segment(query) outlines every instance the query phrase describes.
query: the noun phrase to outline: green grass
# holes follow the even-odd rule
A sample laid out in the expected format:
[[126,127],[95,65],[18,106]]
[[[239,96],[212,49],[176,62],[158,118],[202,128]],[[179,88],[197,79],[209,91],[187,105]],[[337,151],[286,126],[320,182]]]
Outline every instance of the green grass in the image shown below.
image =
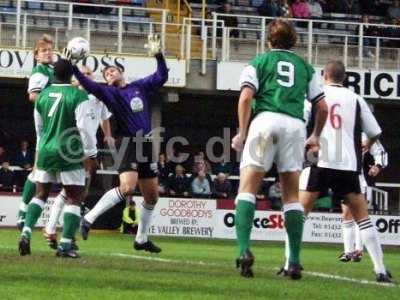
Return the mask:
[[[253,243],[252,249],[256,257],[255,279],[245,279],[240,277],[233,263],[236,253],[234,241],[214,240],[199,240],[168,238],[153,238],[164,249],[160,255],[152,255],[133,251],[132,246],[132,237],[113,233],[92,233],[88,241],[79,241],[82,258],[78,260],[72,260],[56,258],[53,252],[48,248],[39,232],[34,233],[32,244],[32,255],[27,257],[19,257],[17,250],[18,231],[0,228],[0,299],[102,299],[230,299],[325,299],[380,299],[398,299],[400,292],[400,286],[392,287],[378,286],[371,283],[366,284],[319,277],[306,273],[301,281],[292,281],[276,276],[276,270],[282,263],[283,245],[279,243],[261,242]],[[318,272],[373,282],[372,264],[366,254],[362,263],[338,263],[337,257],[341,250],[338,245],[305,245],[302,255],[302,262],[307,272]],[[394,275],[400,276],[400,255],[398,247],[385,250],[385,262]]]

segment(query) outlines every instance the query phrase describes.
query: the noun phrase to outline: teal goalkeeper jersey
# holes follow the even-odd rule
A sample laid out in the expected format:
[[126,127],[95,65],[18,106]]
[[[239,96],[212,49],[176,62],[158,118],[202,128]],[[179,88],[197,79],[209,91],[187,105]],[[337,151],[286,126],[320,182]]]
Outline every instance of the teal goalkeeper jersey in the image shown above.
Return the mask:
[[84,156],[83,146],[81,137],[76,125],[76,117],[79,105],[85,101],[88,101],[88,96],[86,92],[75,87],[69,84],[52,84],[41,92],[38,99],[35,103],[35,122],[39,138],[37,168],[42,170],[55,172],[79,169],[83,167],[82,163]]
[[312,66],[304,61],[301,57],[291,51],[275,49],[263,54],[259,55],[253,59],[247,67],[243,71],[241,75],[240,82],[241,87],[246,86],[252,87],[255,91],[252,107],[255,115],[263,111],[282,113],[300,119],[304,120],[304,102],[306,98],[311,102],[318,101],[323,98],[323,90],[322,86],[318,81],[316,74]]

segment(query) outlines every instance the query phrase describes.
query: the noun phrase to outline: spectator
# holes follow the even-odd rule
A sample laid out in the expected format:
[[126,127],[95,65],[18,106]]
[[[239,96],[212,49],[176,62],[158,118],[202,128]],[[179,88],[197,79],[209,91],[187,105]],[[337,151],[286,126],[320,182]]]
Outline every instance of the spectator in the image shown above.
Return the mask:
[[196,163],[195,164],[193,168],[193,173],[191,177],[190,178],[189,182],[192,183],[193,181],[197,176],[199,172],[204,172],[207,180],[211,188],[212,184],[212,179],[209,173],[210,170],[207,167],[207,166],[204,161],[200,161]]
[[258,7],[258,13],[262,16],[274,17],[278,17],[279,15],[279,6],[277,2],[277,0],[264,0],[261,6]]
[[291,7],[288,2],[288,0],[281,0],[280,3],[280,8],[279,15],[284,18],[291,18],[293,17],[293,13]]
[[342,13],[343,12],[345,14],[359,14],[360,12],[360,10],[358,0],[341,0],[341,6],[343,9]]
[[400,21],[400,0],[394,0],[391,6],[389,7],[388,12],[388,17],[392,20],[394,19],[398,21],[399,19]]
[[211,195],[211,188],[209,182],[206,178],[206,174],[204,171],[200,171],[194,179],[191,184],[191,187],[193,196],[198,197],[207,197]]
[[0,170],[0,190],[2,191],[11,192],[13,191],[13,187],[15,183],[15,179],[14,172],[10,169],[10,165],[9,162],[6,161],[2,163],[2,167]]
[[223,157],[221,161],[221,162],[215,164],[213,170],[213,174],[218,174],[222,172],[223,173],[228,177],[232,174],[232,167],[233,169],[232,163],[227,161],[225,157]]
[[170,175],[168,178],[168,185],[169,195],[172,196],[182,196],[187,197],[189,194],[188,189],[189,191],[188,182],[188,181],[185,174],[184,173],[184,169],[181,164],[180,166],[179,163],[175,168],[175,173]]
[[13,160],[13,164],[14,164],[21,167],[26,170],[30,170],[32,168],[34,159],[32,152],[29,149],[29,143],[25,140],[23,140],[20,145],[20,149],[15,155]]
[[[238,21],[237,17],[231,16],[219,16],[218,18],[219,20],[223,20],[224,22],[225,27],[236,28],[238,27]],[[217,9],[217,12],[220,13],[229,14],[233,14],[232,9],[232,5],[227,1],[226,0],[221,7]],[[239,33],[237,29],[231,29],[230,32],[230,36],[233,37],[237,38],[239,37]],[[217,31],[217,34],[220,38],[222,35],[222,30],[220,27]]]
[[295,0],[295,1],[292,5],[292,10],[294,18],[310,18],[310,11],[309,6],[307,0]]
[[[373,37],[379,36],[379,32],[377,27],[368,25],[364,25],[363,28],[363,36],[364,34],[363,45],[364,45],[363,52],[364,56],[367,56],[371,58],[374,58],[375,56],[372,51],[370,47],[375,47],[376,43],[376,38]],[[363,15],[362,18],[362,23],[368,23],[370,22],[369,17],[368,15]]]
[[160,153],[159,157],[158,166],[158,170],[159,186],[160,186],[159,190],[160,194],[165,194],[166,192],[167,187],[168,183],[168,177],[171,172],[170,164],[167,160],[166,156],[164,153]]
[[268,197],[271,203],[271,207],[273,210],[277,210],[281,209],[282,205],[282,187],[278,177],[274,184],[269,188]]
[[268,191],[267,186],[265,181],[263,181],[260,187],[258,193],[257,191],[256,197],[257,201],[266,201],[267,199],[267,195]]
[[319,0],[319,2],[322,8],[322,10],[324,13],[328,13],[337,12],[337,8],[336,1],[334,0]]
[[322,8],[320,4],[317,0],[309,0],[309,4],[308,2],[309,7],[310,15],[312,19],[321,19],[323,16],[323,12]]
[[[203,151],[199,151],[197,155],[194,158],[195,167],[197,163],[204,163],[205,167],[205,172],[208,173],[211,171],[211,165],[210,163],[205,156],[204,152]],[[193,171],[196,172],[198,171]]]
[[125,209],[123,211],[122,222],[120,230],[121,230],[121,233],[126,234],[135,234],[137,233],[139,218],[139,211],[136,207],[136,205],[134,201],[130,198],[129,202]]
[[1,164],[6,161],[9,161],[9,159],[5,149],[3,148],[5,147],[0,146],[0,164]]
[[216,176],[216,178],[214,181],[214,193],[216,198],[221,198],[226,199],[230,196],[231,190],[231,186],[230,182],[227,178],[226,174],[225,174],[221,172]]
[[[400,46],[400,29],[398,28],[386,28],[383,34],[384,37],[393,38],[395,38],[395,40],[388,40],[385,42],[385,46],[390,47],[399,48]],[[400,24],[400,19],[392,19],[392,24],[395,25],[399,26]]]

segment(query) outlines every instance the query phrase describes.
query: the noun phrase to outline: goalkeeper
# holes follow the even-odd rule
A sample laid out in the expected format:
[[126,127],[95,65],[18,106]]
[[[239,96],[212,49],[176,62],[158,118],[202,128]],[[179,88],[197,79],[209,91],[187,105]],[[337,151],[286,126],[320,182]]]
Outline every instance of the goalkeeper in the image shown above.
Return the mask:
[[[81,225],[81,233],[84,240],[88,238],[90,227],[97,217],[121,201],[126,202],[126,198],[134,193],[137,183],[145,201],[140,206],[140,216],[138,230],[134,243],[134,249],[147,251],[153,253],[158,253],[162,250],[149,240],[147,235],[152,218],[153,211],[158,199],[157,154],[153,149],[153,140],[151,136],[151,123],[149,109],[149,98],[150,94],[164,85],[168,78],[168,71],[164,57],[161,51],[159,37],[154,35],[149,35],[148,42],[149,55],[154,55],[157,61],[157,69],[155,73],[142,79],[127,83],[124,78],[122,70],[115,66],[108,66],[103,71],[103,76],[108,85],[103,85],[95,82],[83,75],[75,65],[73,69],[74,75],[84,88],[104,103],[114,116],[120,130],[119,135],[122,139],[118,153],[123,156],[118,170],[120,185],[106,192],[91,211],[85,215]],[[65,55],[72,63],[77,64],[66,49]],[[139,134],[143,135],[142,143],[139,143],[137,138]]]

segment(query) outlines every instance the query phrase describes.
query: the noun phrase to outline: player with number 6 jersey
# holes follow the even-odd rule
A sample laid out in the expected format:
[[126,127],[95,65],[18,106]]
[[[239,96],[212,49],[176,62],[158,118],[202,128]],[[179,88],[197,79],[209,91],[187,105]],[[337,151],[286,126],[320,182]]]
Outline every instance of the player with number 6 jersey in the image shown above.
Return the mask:
[[[286,227],[290,247],[289,274],[292,279],[301,279],[300,252],[304,218],[303,209],[298,200],[298,187],[299,175],[302,168],[305,142],[304,101],[305,95],[309,101],[315,103],[317,110],[315,126],[312,134],[306,143],[311,147],[319,147],[319,137],[327,117],[327,110],[322,87],[313,68],[290,49],[294,47],[297,37],[297,33],[291,24],[283,20],[273,20],[268,27],[268,40],[270,51],[257,57],[243,70],[240,79],[241,92],[238,107],[239,133],[232,139],[232,147],[238,151],[243,151],[240,168],[240,184],[238,194],[236,198],[236,214],[235,219],[236,231],[239,248],[239,257],[236,262],[242,276],[247,277],[253,277],[252,266],[254,262],[254,257],[250,250],[250,237],[255,209],[256,195],[266,172],[276,163],[282,185],[282,197]],[[255,117],[250,124],[251,103]]]

